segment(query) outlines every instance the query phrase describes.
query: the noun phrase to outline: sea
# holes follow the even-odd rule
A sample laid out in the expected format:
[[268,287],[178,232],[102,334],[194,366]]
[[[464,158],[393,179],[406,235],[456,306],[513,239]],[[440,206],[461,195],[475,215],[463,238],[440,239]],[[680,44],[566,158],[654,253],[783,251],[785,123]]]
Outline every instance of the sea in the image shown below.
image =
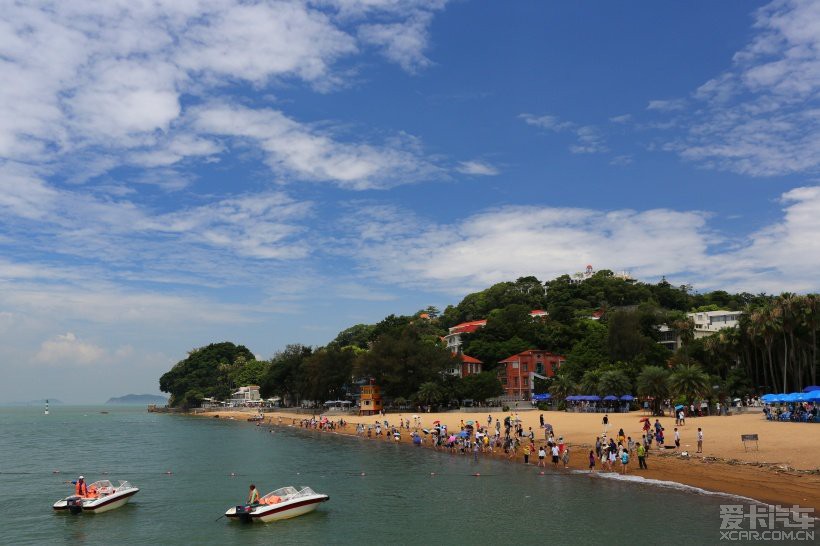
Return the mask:
[[[147,412],[144,407],[102,406],[87,407],[53,406],[48,417],[37,407],[0,408],[0,544],[113,544],[187,545],[198,544],[538,544],[721,544],[721,504],[748,504],[746,500],[703,492],[674,484],[654,484],[549,470],[542,476],[536,467],[441,453],[428,449],[287,427],[272,429],[246,422]],[[242,503],[252,482],[264,493],[286,485],[308,486],[331,497],[314,512],[281,522],[244,524],[221,517],[229,507]],[[73,515],[54,512],[50,505],[74,491],[68,482],[82,473],[89,483],[98,479],[127,480],[141,489],[127,506],[107,513]]]

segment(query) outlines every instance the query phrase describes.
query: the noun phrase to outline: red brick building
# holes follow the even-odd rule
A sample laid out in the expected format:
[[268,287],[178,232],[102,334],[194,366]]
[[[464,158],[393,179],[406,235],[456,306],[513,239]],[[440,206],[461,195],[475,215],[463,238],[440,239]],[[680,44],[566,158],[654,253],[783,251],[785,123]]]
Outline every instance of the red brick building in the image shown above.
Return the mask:
[[482,372],[482,361],[470,356],[459,353],[453,355],[453,367],[448,370],[449,374],[464,378],[470,375],[477,374]]
[[532,394],[534,376],[553,377],[565,360],[564,356],[555,354],[544,350],[527,350],[502,360],[498,375],[507,396],[513,396],[523,399],[529,399]]

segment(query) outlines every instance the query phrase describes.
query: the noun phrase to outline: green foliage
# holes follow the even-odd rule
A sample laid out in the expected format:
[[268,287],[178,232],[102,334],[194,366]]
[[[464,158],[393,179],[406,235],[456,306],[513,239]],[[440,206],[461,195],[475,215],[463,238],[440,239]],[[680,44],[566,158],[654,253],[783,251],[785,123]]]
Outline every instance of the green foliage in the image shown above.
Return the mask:
[[610,395],[620,396],[624,394],[630,394],[632,390],[632,384],[629,377],[624,371],[618,370],[609,370],[602,373],[598,381],[598,392],[601,396]]
[[312,354],[312,348],[299,344],[290,344],[282,351],[275,354],[271,361],[270,366],[260,386],[260,394],[265,398],[275,395],[282,396],[292,403],[297,403],[303,394],[304,378],[302,367],[303,362]]
[[361,355],[355,362],[354,373],[357,377],[374,378],[376,383],[382,386],[385,396],[402,396],[406,398],[412,397],[424,382],[440,382],[440,374],[453,365],[452,353],[438,343],[424,340],[416,324],[409,324],[402,328],[395,328],[385,331],[372,346],[371,350]]
[[446,393],[440,385],[431,381],[420,384],[417,392],[415,394],[414,399],[419,403],[428,406],[435,406],[441,403],[445,398]]
[[637,378],[636,383],[638,395],[646,397],[653,397],[653,406],[655,414],[660,412],[661,402],[670,395],[670,384],[669,371],[663,368],[656,366],[646,366],[640,373]]
[[491,372],[482,372],[482,373],[470,375],[462,379],[464,398],[472,399],[479,402],[483,402],[490,398],[503,395],[503,388],[495,373]]
[[192,350],[185,359],[180,361],[168,372],[162,375],[159,381],[161,391],[172,394],[168,405],[190,407],[199,403],[203,397],[228,398],[235,385],[230,376],[245,362],[255,359],[253,355],[246,347],[228,342],[221,342]]
[[332,345],[327,348],[318,350],[302,359],[299,372],[302,379],[303,387],[301,397],[320,402],[327,400],[345,399],[351,389],[353,368],[353,364],[359,353],[355,347],[346,347],[339,349]]
[[709,378],[698,365],[694,365],[681,366],[674,370],[669,381],[670,389],[673,394],[683,396],[690,403],[696,399],[703,396],[708,396],[711,390]]

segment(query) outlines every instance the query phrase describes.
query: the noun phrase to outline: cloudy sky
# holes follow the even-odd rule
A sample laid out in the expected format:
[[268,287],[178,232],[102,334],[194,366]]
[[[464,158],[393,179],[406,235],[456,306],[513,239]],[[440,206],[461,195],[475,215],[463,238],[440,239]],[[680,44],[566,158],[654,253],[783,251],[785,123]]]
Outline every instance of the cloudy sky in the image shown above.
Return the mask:
[[820,3],[808,1],[644,2],[484,2],[477,0],[323,0],[259,1],[202,0],[0,1],[0,374],[0,402],[50,397],[72,402],[100,402],[115,394],[158,392],[157,378],[191,349],[217,340],[240,342],[265,359],[289,342],[323,345],[348,325],[456,302],[469,291],[532,273],[544,280],[594,264],[653,282],[663,276],[699,290],[820,291]]

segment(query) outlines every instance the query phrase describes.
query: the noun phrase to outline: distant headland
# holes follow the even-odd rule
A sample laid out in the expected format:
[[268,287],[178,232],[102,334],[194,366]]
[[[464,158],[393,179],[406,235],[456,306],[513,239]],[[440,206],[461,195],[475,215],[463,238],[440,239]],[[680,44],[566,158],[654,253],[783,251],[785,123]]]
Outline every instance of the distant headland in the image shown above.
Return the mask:
[[168,401],[166,397],[158,395],[144,394],[128,394],[120,397],[112,397],[105,403],[107,404],[135,405],[150,404],[166,405]]

